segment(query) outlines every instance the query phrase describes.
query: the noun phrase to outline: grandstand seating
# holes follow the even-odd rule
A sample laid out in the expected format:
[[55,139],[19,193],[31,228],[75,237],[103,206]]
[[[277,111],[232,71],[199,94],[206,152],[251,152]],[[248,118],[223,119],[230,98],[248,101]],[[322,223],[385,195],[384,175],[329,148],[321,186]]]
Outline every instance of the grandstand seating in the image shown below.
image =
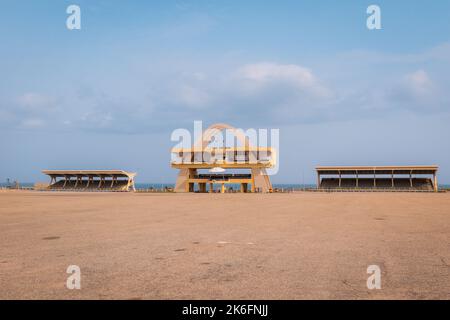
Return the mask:
[[437,176],[438,166],[434,165],[405,165],[401,166],[320,166],[316,167],[317,175],[317,189],[332,190],[368,191],[385,190],[394,191],[398,190],[403,191],[438,191],[438,181]]
[[[358,179],[358,186],[356,178],[341,178],[341,186],[339,186],[339,178],[322,178],[321,181],[320,188],[325,189],[353,188],[368,189],[396,189],[400,190],[403,189],[416,190],[429,191],[433,191],[433,185],[431,179],[425,178],[412,178],[412,180],[408,178],[393,178],[394,186],[392,186],[392,179],[388,178],[376,178],[374,184],[374,179],[366,178],[362,178]],[[411,187],[411,180],[413,185]]]
[[47,189],[55,191],[59,190],[72,191],[127,191],[134,190],[134,178],[136,174],[120,170],[44,170],[43,172],[51,177],[51,182]]
[[112,180],[104,180],[100,186],[100,179],[92,180],[88,183],[88,180],[79,181],[77,184],[75,180],[66,181],[62,179],[50,185],[48,189],[52,190],[81,191],[126,191],[128,183],[128,180],[116,180],[112,185]]

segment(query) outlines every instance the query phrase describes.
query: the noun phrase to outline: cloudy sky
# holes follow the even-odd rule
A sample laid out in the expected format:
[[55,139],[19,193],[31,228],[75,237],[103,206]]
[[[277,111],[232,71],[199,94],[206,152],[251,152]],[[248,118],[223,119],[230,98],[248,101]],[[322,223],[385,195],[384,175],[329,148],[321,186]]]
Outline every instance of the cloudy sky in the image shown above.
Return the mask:
[[[193,129],[193,120],[202,120],[206,126],[216,122],[225,122],[241,128],[280,128],[280,171],[272,180],[276,183],[314,183],[314,166],[319,165],[354,165],[439,164],[442,183],[450,183],[450,1],[252,1],[211,0],[199,1],[9,1],[1,0],[0,8],[0,183],[9,178],[25,182],[45,181],[41,169],[104,168],[134,170],[138,172],[138,182],[171,183],[177,174],[169,166],[172,130],[179,128]],[[381,7],[382,30],[367,30],[367,7],[375,3]],[[75,3],[81,7],[81,30],[68,30],[66,7]]]

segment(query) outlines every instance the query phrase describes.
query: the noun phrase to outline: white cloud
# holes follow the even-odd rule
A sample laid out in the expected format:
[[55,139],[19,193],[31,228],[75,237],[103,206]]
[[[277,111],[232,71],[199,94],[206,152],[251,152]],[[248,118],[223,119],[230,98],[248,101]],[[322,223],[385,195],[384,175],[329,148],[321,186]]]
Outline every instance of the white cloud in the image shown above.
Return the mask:
[[30,119],[25,119],[21,122],[20,126],[23,128],[27,129],[31,129],[43,127],[45,125],[45,121],[41,119],[37,118],[28,118]]
[[[112,80],[106,84],[93,78],[93,84],[86,83],[88,94],[79,95],[79,90],[59,92],[60,97],[52,97],[44,93],[30,92],[8,99],[13,103],[5,103],[3,116],[10,114],[9,126],[37,128],[43,124],[31,119],[39,119],[65,130],[96,130],[122,132],[145,132],[173,126],[179,126],[199,118],[206,122],[219,121],[237,123],[242,126],[295,124],[369,118],[384,116],[398,112],[439,112],[448,111],[449,94],[445,87],[448,77],[449,65],[440,60],[437,65],[433,57],[442,57],[436,53],[423,55],[429,57],[425,65],[420,59],[409,60],[402,64],[399,56],[395,63],[377,61],[346,59],[345,63],[339,58],[333,57],[315,64],[263,62],[245,63],[209,63],[190,65],[163,64],[153,71],[141,73],[127,82]],[[443,46],[430,52],[445,51],[447,47]]]
[[279,84],[292,87],[292,88],[312,95],[313,96],[322,98],[329,97],[330,93],[328,89],[321,85],[317,78],[312,72],[311,70],[302,66],[293,64],[280,64],[265,62],[264,63],[248,64],[241,67],[237,70],[236,75],[237,78],[246,81],[244,89],[254,92],[260,89]]
[[19,105],[30,110],[34,109],[37,110],[41,109],[46,110],[54,108],[56,103],[56,99],[52,97],[38,93],[30,92],[29,92],[22,95],[17,98]]
[[239,72],[242,77],[248,79],[261,82],[265,82],[273,80],[286,80],[294,82],[300,86],[309,86],[315,84],[315,78],[309,69],[296,65],[288,64],[284,65],[271,63],[259,63],[255,64],[249,64],[239,68]]
[[422,97],[432,93],[434,88],[434,85],[429,76],[424,70],[420,70],[406,75],[404,79],[404,83],[407,89],[409,89],[412,95]]
[[178,91],[178,98],[180,103],[187,106],[195,108],[200,108],[206,106],[210,101],[209,95],[204,91],[198,88],[188,85],[182,85]]
[[109,127],[113,125],[113,117],[110,112],[104,112],[96,111],[94,112],[88,112],[82,115],[81,120],[83,126],[88,126],[95,128],[105,128]]
[[422,69],[417,70],[403,75],[399,80],[395,82],[391,89],[385,89],[386,92],[384,101],[382,101],[383,105],[395,110],[396,109],[412,110],[418,112],[442,111],[446,100],[448,100],[448,94],[439,89],[438,84],[433,81],[428,72]]
[[450,42],[445,42],[420,52],[410,53],[391,53],[369,50],[356,49],[338,54],[337,58],[341,60],[341,63],[354,62],[358,63],[369,64],[377,63],[384,64],[420,64],[425,62],[436,61],[443,62],[445,63],[450,61]]

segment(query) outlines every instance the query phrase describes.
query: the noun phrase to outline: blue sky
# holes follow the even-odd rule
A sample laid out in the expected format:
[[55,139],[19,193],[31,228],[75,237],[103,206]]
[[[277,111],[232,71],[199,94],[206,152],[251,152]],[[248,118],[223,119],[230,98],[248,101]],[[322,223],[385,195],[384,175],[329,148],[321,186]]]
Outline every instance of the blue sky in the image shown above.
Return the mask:
[[[169,167],[170,133],[177,128],[192,128],[194,119],[205,123],[226,122],[241,128],[280,128],[280,171],[272,180],[279,183],[314,182],[314,165],[439,164],[441,181],[450,183],[450,151],[448,147],[450,111],[450,1],[246,1],[0,1],[0,121],[1,135],[0,180],[45,181],[41,169],[85,168],[117,168],[138,171],[139,182],[173,182],[177,173]],[[373,3],[381,7],[382,30],[368,30],[366,8]],[[81,30],[68,30],[66,9],[71,3],[81,6]]]

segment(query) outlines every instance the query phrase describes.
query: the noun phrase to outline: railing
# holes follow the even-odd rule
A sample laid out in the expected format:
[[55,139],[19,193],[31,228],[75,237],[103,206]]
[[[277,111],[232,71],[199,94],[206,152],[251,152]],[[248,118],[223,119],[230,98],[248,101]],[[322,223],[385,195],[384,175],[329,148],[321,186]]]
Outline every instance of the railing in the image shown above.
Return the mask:
[[322,187],[318,188],[313,188],[305,190],[306,191],[319,192],[436,192],[432,189],[426,189],[406,188],[398,188],[394,187],[394,188],[390,187],[386,188],[335,188],[325,188]]
[[240,179],[251,179],[251,174],[199,174],[192,177],[195,179],[200,179],[219,180]]
[[0,187],[0,190],[34,190],[34,187]]
[[173,193],[173,188],[146,188],[144,189],[136,189],[135,193]]

